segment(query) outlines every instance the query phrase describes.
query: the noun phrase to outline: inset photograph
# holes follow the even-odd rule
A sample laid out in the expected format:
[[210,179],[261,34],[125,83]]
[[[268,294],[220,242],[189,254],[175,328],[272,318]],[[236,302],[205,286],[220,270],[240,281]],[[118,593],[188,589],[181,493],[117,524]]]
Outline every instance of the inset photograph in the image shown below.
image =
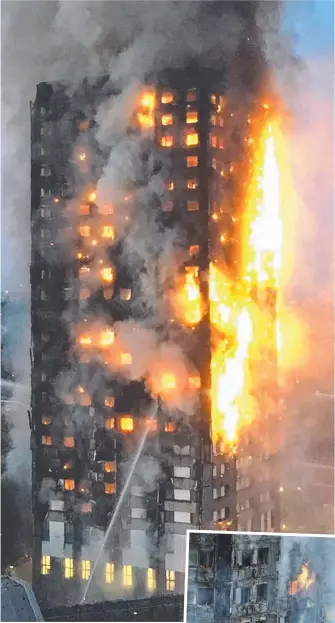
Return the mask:
[[230,532],[226,533],[190,531],[188,537],[184,619],[185,623],[259,623],[264,621],[268,623],[335,623],[335,537]]

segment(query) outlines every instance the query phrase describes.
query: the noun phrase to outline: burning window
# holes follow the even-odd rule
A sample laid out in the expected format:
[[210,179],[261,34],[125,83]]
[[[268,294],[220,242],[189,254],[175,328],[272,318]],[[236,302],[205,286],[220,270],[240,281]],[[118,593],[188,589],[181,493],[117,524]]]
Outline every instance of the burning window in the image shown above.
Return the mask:
[[187,147],[196,146],[199,144],[199,137],[198,133],[194,132],[190,132],[186,134],[185,140],[185,144]]
[[120,417],[120,430],[124,432],[130,432],[134,430],[134,418],[130,416]]
[[91,233],[91,226],[89,225],[80,225],[79,231],[81,237],[90,237]]
[[200,250],[200,246],[198,245],[191,245],[189,248],[189,253],[191,257],[198,254]]
[[165,423],[164,431],[166,432],[174,432],[175,430],[175,426],[174,422],[169,422]]
[[88,196],[88,200],[90,203],[94,203],[96,200],[96,193],[95,191],[91,191]]
[[199,202],[195,200],[191,200],[187,201],[187,211],[191,212],[200,210],[199,209]]
[[78,129],[81,131],[86,131],[88,130],[90,125],[90,121],[87,119],[86,119],[79,122],[78,123]]
[[79,161],[80,160],[82,162],[86,161],[87,157],[87,153],[83,151],[78,154]]
[[171,114],[163,114],[161,120],[162,125],[165,126],[169,126],[173,124],[174,120],[173,115]]
[[157,420],[145,419],[144,421],[147,428],[152,432],[156,432],[158,427],[158,425]]
[[64,490],[69,491],[71,491],[75,489],[75,481],[72,479],[65,479],[64,482]]
[[51,436],[47,436],[43,435],[42,438],[42,445],[49,446],[53,445],[52,444],[52,438]]
[[104,464],[104,471],[107,473],[115,473],[116,469],[116,462],[114,461],[105,461]]
[[81,337],[80,335],[79,341],[80,345],[84,346],[88,346],[92,344],[92,338],[88,335],[82,335]]
[[114,240],[115,238],[115,231],[113,226],[111,225],[104,225],[102,231],[102,237],[108,239]]
[[151,568],[148,568],[147,573],[147,588],[149,591],[153,591],[156,590],[156,574],[155,569]]
[[210,143],[211,147],[216,148],[217,148],[218,140],[216,135],[211,134],[210,137]]
[[51,567],[51,557],[48,555],[43,555],[41,559],[41,574],[43,575],[47,575],[50,573]]
[[73,578],[74,574],[74,562],[72,558],[65,558],[64,561],[64,575],[65,579],[68,579]]
[[52,423],[52,419],[51,416],[45,416],[47,415],[43,416],[42,417],[42,424],[45,425],[50,425]]
[[145,128],[149,128],[153,127],[154,123],[155,98],[155,92],[147,92],[142,95],[140,102],[140,109],[137,115],[137,118],[141,126]]
[[174,137],[171,135],[165,135],[167,136],[162,136],[161,141],[160,143],[162,147],[168,148],[173,147],[174,143]]
[[120,289],[120,299],[124,301],[128,301],[131,300],[131,289],[127,288],[124,288]]
[[190,189],[195,190],[198,186],[198,180],[195,178],[191,178],[187,180],[187,189]]
[[212,94],[211,93],[210,99],[211,103],[215,105],[217,100],[217,99],[216,95]]
[[176,586],[175,571],[173,570],[166,570],[166,590],[170,591],[174,591],[176,590]]
[[80,214],[85,216],[90,214],[90,204],[88,203],[84,203],[86,204],[80,204]]
[[186,101],[189,102],[193,102],[197,100],[197,93],[196,89],[189,89],[187,92],[186,97]]
[[104,402],[105,407],[112,408],[115,406],[115,397],[113,396],[106,396]]
[[84,393],[80,393],[78,402],[81,406],[85,406],[87,407],[91,405],[91,398],[85,391]]
[[201,387],[201,379],[199,375],[194,376],[190,377],[189,378],[189,385],[191,389],[200,389]]
[[106,495],[110,495],[115,494],[116,490],[116,484],[114,483],[105,483],[104,487],[105,493]]
[[82,573],[81,575],[83,580],[88,580],[90,576],[91,566],[91,562],[88,560],[82,560]]
[[110,346],[114,343],[115,335],[113,330],[109,328],[106,329],[100,332],[99,339],[99,343],[102,348],[109,346]]
[[131,365],[132,361],[132,355],[129,353],[122,353],[121,356],[121,365]]
[[92,504],[89,502],[85,502],[84,504],[83,502],[81,509],[82,513],[87,514],[92,512]]
[[105,267],[101,269],[100,273],[101,277],[105,282],[112,283],[114,280],[114,271],[112,267]]
[[75,441],[73,436],[65,436],[64,439],[64,446],[67,448],[73,448],[75,444]]
[[115,567],[114,563],[108,563],[110,562],[106,563],[105,572],[105,580],[107,584],[111,584],[114,582],[115,578]]
[[168,180],[165,182],[165,186],[166,190],[170,191],[174,190],[174,181],[172,180]]
[[163,92],[161,96],[161,103],[166,104],[172,103],[174,100],[174,94],[170,91],[165,91],[167,92]]
[[219,149],[224,149],[224,143],[223,139],[220,138],[219,141]]
[[124,565],[123,568],[123,586],[130,587],[132,586],[133,582],[132,566],[130,565]]
[[106,418],[105,423],[105,425],[106,429],[111,430],[115,428],[115,419],[113,418]]
[[186,114],[186,123],[189,124],[194,124],[198,122],[198,112],[196,111],[187,111]]
[[217,124],[217,116],[215,114],[211,115],[211,117],[210,122],[211,120],[211,125],[215,127]]
[[187,168],[191,168],[199,166],[198,165],[198,156],[188,156],[186,159],[186,164]]

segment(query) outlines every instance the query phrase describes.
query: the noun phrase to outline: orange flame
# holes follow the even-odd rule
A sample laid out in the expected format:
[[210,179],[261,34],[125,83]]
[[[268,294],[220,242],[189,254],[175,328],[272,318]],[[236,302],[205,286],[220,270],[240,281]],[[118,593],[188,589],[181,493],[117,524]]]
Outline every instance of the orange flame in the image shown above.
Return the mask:
[[288,590],[289,594],[293,595],[299,592],[306,591],[315,583],[316,577],[314,572],[310,568],[310,561],[304,562],[301,566],[300,570],[295,580],[291,581],[288,586]]
[[181,286],[177,286],[177,293],[173,297],[172,302],[176,314],[187,326],[196,326],[201,321],[204,312],[202,299],[200,290],[199,273],[199,267],[195,266],[185,267],[185,273],[183,283]]
[[154,114],[155,110],[155,94],[152,92],[147,92],[142,95],[140,102],[140,109],[137,114],[137,118],[142,128],[146,129],[150,129],[154,126],[155,116]]

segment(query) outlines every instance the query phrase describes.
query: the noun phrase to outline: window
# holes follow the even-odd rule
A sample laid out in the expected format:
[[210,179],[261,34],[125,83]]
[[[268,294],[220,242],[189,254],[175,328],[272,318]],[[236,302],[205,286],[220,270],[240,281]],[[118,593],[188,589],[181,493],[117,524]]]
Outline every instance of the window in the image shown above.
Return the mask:
[[190,478],[191,472],[190,467],[174,466],[174,477],[179,478]]
[[224,497],[226,493],[226,489],[225,486],[221,486],[220,491],[220,496],[223,497]]
[[197,255],[198,254],[200,250],[200,246],[198,245],[191,245],[189,248],[189,252],[191,256]]
[[161,96],[161,103],[166,104],[172,103],[174,100],[174,96],[172,92],[168,91],[164,92],[163,92]]
[[105,572],[105,580],[107,584],[110,584],[114,582],[115,578],[115,567],[114,563],[106,563]]
[[213,514],[213,522],[217,522],[218,520],[218,511],[214,511]]
[[175,591],[176,589],[175,571],[173,570],[166,570],[166,590],[171,591]]
[[216,99],[217,101],[216,95],[212,94],[211,93],[210,100],[212,104],[216,104]]
[[190,490],[184,489],[174,489],[174,498],[175,500],[184,501],[190,501]]
[[163,136],[161,139],[161,143],[160,143],[162,147],[169,148],[173,146],[174,144],[174,137],[171,135],[166,135],[168,136]]
[[214,114],[212,115],[211,116],[211,125],[215,127],[217,124],[217,118],[215,114]]
[[217,141],[217,136],[215,135],[211,135],[210,138],[210,143],[211,147],[215,148],[217,147],[218,139]]
[[224,509],[223,507],[220,511],[220,518],[221,520],[225,519],[226,511],[225,507]]
[[197,93],[196,89],[189,89],[187,92],[186,97],[186,101],[188,102],[192,102],[196,101],[197,97]]
[[71,558],[65,558],[64,561],[64,575],[65,579],[68,579],[73,578],[74,574],[74,566],[73,559]]
[[185,144],[187,147],[196,146],[199,144],[199,138],[198,133],[194,132],[190,132],[186,134],[185,140]]
[[174,190],[174,181],[172,180],[168,180],[165,182],[165,186],[166,190],[170,191]]
[[130,587],[131,587],[133,583],[132,570],[132,566],[130,565],[124,565],[123,568],[123,586]]
[[218,495],[217,493],[217,489],[215,488],[213,488],[213,499],[217,499]]
[[217,162],[216,158],[213,158],[212,161],[212,167],[215,171],[217,167]]
[[122,353],[121,356],[121,365],[131,365],[132,361],[132,355],[129,353]]
[[90,204],[80,204],[80,214],[85,216],[90,214]]
[[213,467],[213,477],[216,477],[217,475],[217,468],[215,464]]
[[126,417],[121,417],[120,420],[120,430],[124,432],[129,432],[134,430],[134,421],[133,417],[128,416]]
[[175,511],[174,514],[174,521],[177,523],[183,523],[190,524],[191,522],[191,513],[185,512]]
[[187,168],[197,167],[198,165],[198,156],[188,156],[186,159],[186,164]]
[[111,430],[115,428],[115,419],[113,418],[106,418],[105,423],[105,428],[109,430]]
[[168,422],[166,423],[164,428],[165,432],[174,432],[175,430],[175,424],[172,422]]
[[225,472],[225,464],[222,463],[220,466],[220,472],[221,476],[223,476]]
[[82,560],[82,579],[84,580],[88,580],[90,575],[91,566],[91,562],[88,560]]
[[267,600],[268,586],[266,583],[264,583],[262,584],[257,585],[257,599],[260,600]]
[[51,567],[51,557],[47,555],[43,555],[41,561],[41,574],[43,575],[47,575],[50,573]]
[[75,489],[75,481],[72,479],[65,479],[64,482],[64,489],[68,491],[71,491]]
[[187,111],[186,114],[186,123],[189,124],[194,124],[198,122],[198,112],[196,111]]
[[47,436],[43,435],[42,438],[42,444],[47,446],[51,446],[52,444],[52,438],[51,436]]
[[250,587],[242,587],[241,603],[244,604],[248,603],[250,600]]
[[104,402],[105,407],[112,408],[115,406],[115,400],[114,396],[106,396]]
[[91,226],[87,225],[80,225],[79,231],[80,235],[80,236],[85,237],[89,237],[91,234]]
[[108,473],[114,473],[116,470],[116,462],[114,461],[105,461],[104,464],[104,471]]
[[247,521],[247,525],[246,530],[247,532],[251,532],[252,530],[252,519],[248,519]]
[[163,114],[161,120],[162,125],[165,126],[169,126],[173,124],[174,119],[172,114]]
[[266,565],[268,564],[269,556],[269,549],[267,548],[260,548],[258,551],[258,560],[261,565]]
[[242,554],[243,566],[250,566],[252,565],[253,557],[253,550],[244,550]]
[[106,496],[107,495],[111,495],[115,493],[116,491],[116,484],[114,483],[105,483],[104,487]]
[[201,379],[199,375],[197,375],[195,376],[189,377],[189,384],[190,388],[195,389],[200,389],[201,387]]
[[127,288],[124,288],[120,289],[120,299],[124,301],[129,301],[131,298],[131,289]]
[[219,139],[219,149],[224,149],[224,144],[223,139]]
[[92,512],[92,504],[90,502],[86,502],[82,504],[81,510],[84,514]]
[[75,441],[73,436],[65,436],[64,439],[64,446],[67,448],[73,448],[75,444]]
[[156,590],[156,576],[155,569],[151,568],[148,568],[147,573],[147,588],[149,591],[153,591]]
[[132,508],[131,511],[131,517],[135,519],[146,519],[147,515],[147,513],[146,509],[142,508]]
[[194,190],[198,187],[198,183],[197,179],[193,178],[187,180],[187,189],[191,189]]
[[165,212],[172,212],[173,210],[173,205],[174,207],[173,201],[169,200],[163,204],[162,209]]
[[104,225],[102,229],[102,237],[105,238],[113,240],[115,239],[115,231],[113,226],[111,225]]
[[51,175],[51,169],[48,167],[42,167],[41,170],[41,176],[46,177],[52,176]]
[[43,416],[42,419],[42,424],[45,425],[49,425],[52,423],[52,419],[51,416]]
[[191,200],[187,201],[187,211],[191,212],[200,210],[199,209],[199,202],[195,200]]

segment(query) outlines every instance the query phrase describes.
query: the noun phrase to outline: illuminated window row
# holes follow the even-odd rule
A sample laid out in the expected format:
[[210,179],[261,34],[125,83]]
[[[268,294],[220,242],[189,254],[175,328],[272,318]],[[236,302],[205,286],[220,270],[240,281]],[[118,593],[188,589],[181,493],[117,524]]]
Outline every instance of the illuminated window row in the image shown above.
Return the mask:
[[[162,126],[171,126],[174,124],[175,118],[173,114],[169,113],[161,115],[161,122]],[[186,114],[186,119],[185,117],[186,124],[194,124],[198,123],[198,112],[196,111],[187,111]]]
[[[184,146],[187,147],[191,147],[198,146],[199,144],[199,136],[197,132],[191,131],[189,132],[188,132],[184,138]],[[169,148],[173,147],[175,143],[175,138],[172,134],[170,135],[166,135],[162,136],[160,140],[160,144],[162,147]]]
[[[160,100],[162,104],[171,104],[175,102],[176,100],[176,96],[174,92],[172,91],[164,91],[161,95]],[[189,89],[186,94],[185,100],[188,102],[195,102],[197,99],[197,93],[196,89]]]
[[[131,289],[127,288],[128,289],[120,289],[119,294],[119,299],[125,302],[127,302],[131,300],[131,298],[132,294]],[[81,287],[79,294],[80,300],[86,300],[91,296],[92,292],[88,287],[83,287],[82,289]],[[114,293],[113,288],[106,288],[102,291],[104,296],[108,301],[111,293],[112,297]],[[94,293],[97,290],[93,290]]]
[[[111,225],[104,225],[98,235],[105,239],[109,239],[113,241],[115,238],[115,230],[113,226]],[[80,236],[84,238],[88,238],[91,237],[92,233],[92,226],[86,224],[82,224],[79,228],[79,232]],[[94,244],[94,240],[92,240],[92,245],[95,246]]]
[[[197,178],[188,178],[185,182],[185,186],[187,189],[194,190],[198,188],[198,182]],[[175,187],[174,182],[173,180],[167,180],[165,183],[165,189],[169,191],[173,191]]]

